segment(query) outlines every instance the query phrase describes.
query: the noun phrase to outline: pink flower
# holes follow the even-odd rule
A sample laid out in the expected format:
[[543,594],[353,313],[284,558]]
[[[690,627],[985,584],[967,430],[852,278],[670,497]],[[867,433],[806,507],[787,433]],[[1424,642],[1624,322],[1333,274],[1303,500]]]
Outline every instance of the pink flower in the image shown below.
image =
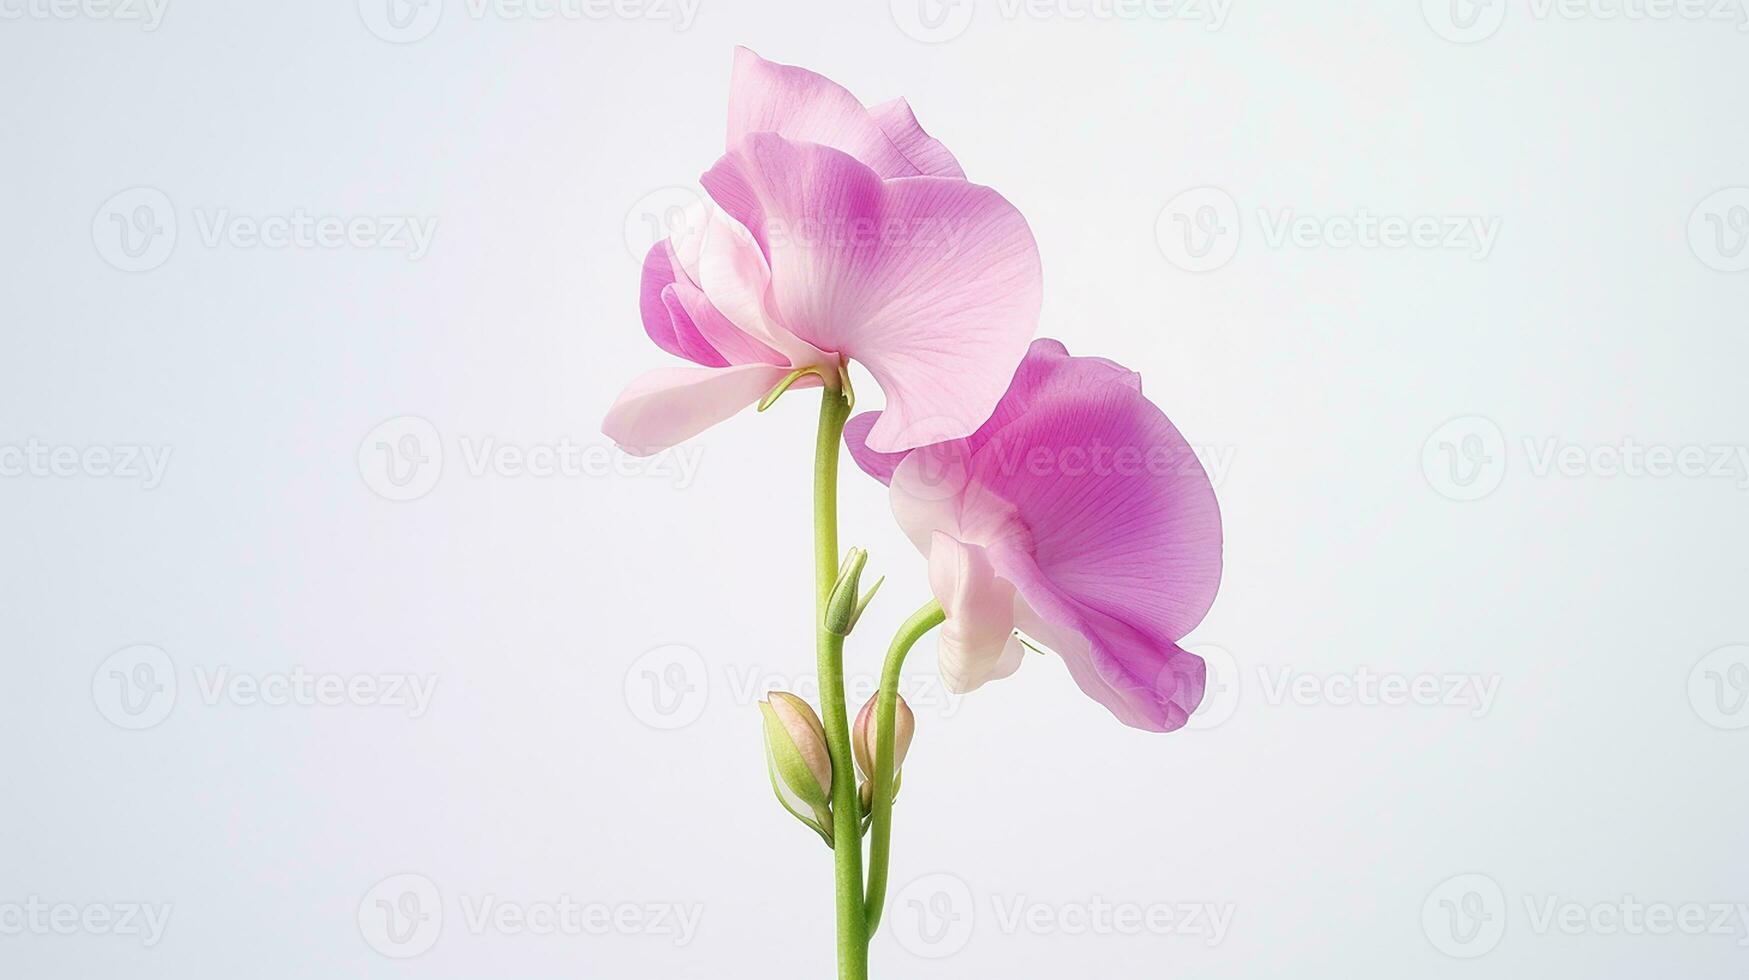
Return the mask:
[[[819,74],[766,61],[738,48],[731,86],[727,153],[701,179],[715,206],[649,252],[644,265],[640,303],[645,329],[658,346],[698,366],[657,369],[632,382],[610,410],[602,429],[627,451],[649,455],[684,440],[760,399],[794,370],[814,367],[836,380],[847,358],[862,362],[886,394],[886,413],[866,438],[881,451],[899,451],[968,435],[990,416],[1036,327],[1041,298],[1039,255],[1025,219],[995,191],[967,182],[952,154],[922,130],[903,99],[867,109],[844,89]],[[797,384],[821,384],[812,374]]]
[[1201,621],[1214,600],[1221,573],[1221,525],[1213,488],[1191,449],[1165,415],[1142,395],[1139,376],[1104,358],[1070,357],[1060,342],[1036,340],[992,417],[968,438],[897,455],[873,451],[866,436],[880,425],[871,412],[851,419],[845,434],[851,454],[865,471],[890,485],[893,511],[907,534],[928,559],[930,585],[946,614],[938,641],[942,676],[950,689],[961,693],[1013,672],[1025,656],[1016,628],[1059,653],[1079,687],[1130,726],[1159,732],[1180,728],[1202,700],[1205,664],[1176,643]]

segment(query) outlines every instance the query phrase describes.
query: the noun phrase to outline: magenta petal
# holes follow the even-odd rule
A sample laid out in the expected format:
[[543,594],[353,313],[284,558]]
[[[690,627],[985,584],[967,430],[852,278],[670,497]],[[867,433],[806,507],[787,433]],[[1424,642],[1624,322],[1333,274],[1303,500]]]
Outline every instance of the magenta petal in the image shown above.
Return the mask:
[[905,99],[898,98],[871,108],[869,112],[888,137],[910,161],[920,174],[964,179],[965,175],[958,162],[944,145],[924,131]]
[[867,436],[879,418],[879,412],[867,412],[853,417],[846,424],[844,434],[847,449],[852,458],[861,469],[884,484],[891,484],[894,471],[907,453],[883,453],[870,449],[866,443]]
[[[809,70],[768,61],[743,46],[736,49],[731,82],[727,144],[731,149],[750,133],[772,132],[794,140],[827,145],[855,157],[884,177],[909,176],[929,172],[919,168],[882,123],[855,96],[832,80]],[[934,162],[947,153],[943,147],[938,153],[919,146],[917,153]],[[901,130],[907,141],[916,144],[918,136],[933,143],[912,120],[917,136]]]
[[676,356],[688,357],[676,336],[675,313],[664,300],[664,291],[678,279],[684,276],[669,240],[663,239],[650,248],[643,263],[640,286],[640,309],[642,321],[647,334],[661,349]]
[[876,451],[893,452],[970,435],[990,416],[1027,348],[1042,303],[1039,253],[1023,217],[995,191],[959,180],[925,176],[885,181],[852,157],[832,149],[764,133],[751,135],[702,177],[707,191],[730,215],[755,234],[769,261],[774,312],[788,330],[819,349],[852,357],[867,366],[886,395],[887,407],[865,440]]
[[676,445],[757,401],[791,371],[787,366],[759,363],[722,368],[689,367],[658,369],[636,379],[621,393],[602,424],[603,432],[630,455],[649,456]]
[[1016,621],[1020,629],[1060,654],[1078,687],[1128,726],[1149,731],[1168,732],[1181,728],[1201,703],[1206,687],[1206,666],[1200,658],[1171,643],[1160,643],[1146,637],[1118,619],[1090,609],[1057,593],[1040,577],[1020,590],[1024,598]]

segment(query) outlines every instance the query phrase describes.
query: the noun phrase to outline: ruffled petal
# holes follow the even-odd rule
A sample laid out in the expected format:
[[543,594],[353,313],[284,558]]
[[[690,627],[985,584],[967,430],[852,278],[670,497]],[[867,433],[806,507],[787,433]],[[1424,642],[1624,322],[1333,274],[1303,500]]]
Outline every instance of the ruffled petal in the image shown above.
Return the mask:
[[[721,368],[668,368],[651,371],[633,381],[616,400],[603,423],[603,432],[627,453],[638,456],[654,455],[687,439],[756,402],[791,371],[786,366],[759,363]],[[799,388],[819,381],[810,376],[796,383]]]
[[929,582],[946,615],[938,636],[940,671],[949,692],[966,694],[988,681],[1013,674],[1023,656],[1023,649],[1014,636],[1015,591],[1012,585],[996,577],[990,560],[982,548],[966,545],[944,532],[934,533],[929,554]]
[[884,484],[891,484],[895,470],[905,457],[906,453],[883,453],[870,449],[866,444],[867,436],[879,417],[879,412],[867,412],[853,417],[845,424],[844,437],[847,450],[859,468]]
[[[769,133],[754,133],[702,177],[707,190],[723,209],[753,234],[769,263],[771,314],[790,332],[816,348],[861,360],[882,387],[888,405],[865,439],[878,452],[893,452],[970,435],[990,416],[1026,350],[1042,304],[1038,249],[1023,217],[995,191],[958,180],[928,176],[885,181],[851,156],[822,145],[793,142]],[[706,268],[705,290],[716,301],[717,291]]]
[[[965,448],[973,453],[1009,423],[1022,415],[1037,400],[1061,385],[1117,384],[1141,391],[1140,375],[1108,359],[1095,357],[1071,357],[1062,342],[1048,338],[1039,338],[1034,341],[990,418],[963,442]],[[856,416],[846,425],[845,440],[850,454],[860,468],[883,483],[890,484],[895,469],[906,454],[877,452],[867,445],[868,434],[879,419],[880,413],[872,412]]]
[[920,174],[964,179],[965,175],[958,162],[942,143],[930,136],[922,127],[904,98],[898,98],[873,107],[869,111],[882,130],[907,158]]
[[[1200,658],[1172,643],[1159,643],[1142,635],[1121,621],[1083,606],[1052,592],[1042,579],[1029,582],[1016,607],[1016,626],[1060,655],[1079,689],[1106,708],[1123,724],[1146,731],[1169,732],[1182,727],[1200,704],[1206,688],[1206,666]],[[1031,608],[1035,601],[1049,613]]]
[[[910,176],[925,173],[889,133],[885,125],[850,92],[828,78],[806,69],[767,61],[745,47],[737,47],[732,75],[726,145],[732,148],[750,133],[774,132],[790,139],[826,145],[855,157],[884,177]],[[917,136],[900,130],[908,141],[930,140],[912,120]],[[937,155],[921,147],[917,152],[933,160],[946,153],[943,147]]]

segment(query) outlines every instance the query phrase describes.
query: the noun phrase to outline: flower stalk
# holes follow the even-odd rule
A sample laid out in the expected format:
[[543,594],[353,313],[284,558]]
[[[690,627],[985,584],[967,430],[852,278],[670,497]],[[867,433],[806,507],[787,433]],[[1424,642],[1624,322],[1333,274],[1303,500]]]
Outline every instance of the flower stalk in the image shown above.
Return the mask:
[[843,635],[827,627],[828,608],[840,571],[837,525],[837,478],[842,435],[851,407],[847,390],[829,382],[823,391],[816,438],[813,514],[816,598],[815,621],[817,665],[822,717],[834,772],[847,775],[834,781],[832,789],[832,833],[834,857],[839,980],[867,980],[868,923],[864,904],[860,808],[856,781],[847,774],[855,773],[843,677]]

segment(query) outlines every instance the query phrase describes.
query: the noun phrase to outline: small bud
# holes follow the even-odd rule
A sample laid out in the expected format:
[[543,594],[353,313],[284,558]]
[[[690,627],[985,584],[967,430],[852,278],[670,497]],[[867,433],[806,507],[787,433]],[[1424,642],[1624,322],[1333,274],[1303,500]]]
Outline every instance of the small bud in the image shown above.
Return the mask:
[[[854,753],[858,767],[871,780],[874,774],[876,753],[876,726],[874,722],[879,696],[879,692],[863,706],[856,719],[852,736]],[[902,695],[898,695],[895,706],[894,763],[893,770],[896,775],[905,760],[915,732],[915,717]]]
[[823,724],[808,702],[788,692],[774,691],[759,706],[763,715],[770,763],[774,776],[798,798],[817,811],[829,806],[833,781],[833,770]]
[[859,612],[859,594],[860,576],[868,558],[867,552],[862,549],[852,547],[847,555],[840,569],[838,578],[829,596],[823,617],[823,626],[830,633],[841,636],[847,636]]

